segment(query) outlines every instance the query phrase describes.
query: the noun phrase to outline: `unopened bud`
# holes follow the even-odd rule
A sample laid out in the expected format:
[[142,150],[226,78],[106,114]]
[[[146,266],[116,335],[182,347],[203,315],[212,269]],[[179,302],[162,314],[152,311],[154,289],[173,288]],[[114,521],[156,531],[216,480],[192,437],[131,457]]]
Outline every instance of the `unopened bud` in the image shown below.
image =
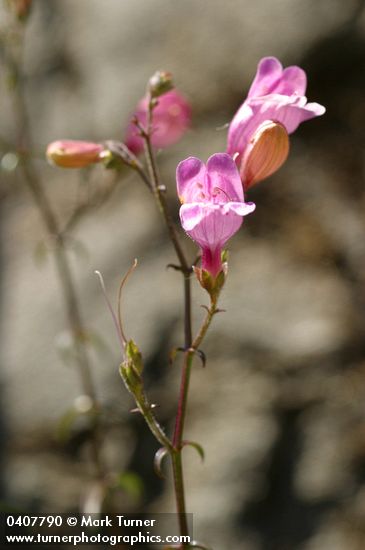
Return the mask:
[[138,348],[136,344],[133,340],[129,340],[126,345],[125,350],[126,355],[137,372],[138,374],[142,374],[143,366],[142,355]]
[[142,380],[137,370],[134,366],[130,361],[126,360],[121,364],[120,369],[120,373],[126,386],[130,393],[137,397],[140,397],[143,389],[143,385]]
[[163,71],[157,71],[150,79],[148,83],[148,92],[150,93],[150,97],[154,99],[164,94],[173,89],[174,85],[173,84],[172,77],[171,73]]
[[240,172],[245,190],[262,180],[268,177],[280,168],[287,158],[289,151],[289,139],[288,134],[285,128],[282,124],[271,121],[266,121],[258,127],[251,140],[247,150],[241,162]]
[[101,145],[96,143],[73,140],[61,140],[50,143],[47,148],[46,155],[51,163],[64,168],[81,168],[91,164],[100,162],[102,159],[101,154],[105,148]]

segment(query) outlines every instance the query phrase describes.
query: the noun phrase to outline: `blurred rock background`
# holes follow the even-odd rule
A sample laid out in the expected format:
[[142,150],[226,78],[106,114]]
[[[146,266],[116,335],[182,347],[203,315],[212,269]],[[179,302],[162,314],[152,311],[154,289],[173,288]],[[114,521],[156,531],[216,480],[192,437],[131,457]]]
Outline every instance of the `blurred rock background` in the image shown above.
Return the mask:
[[[276,55],[284,65],[298,64],[308,72],[308,98],[327,106],[326,116],[301,126],[291,140],[291,157],[278,173],[249,192],[258,209],[230,244],[230,275],[220,303],[227,312],[218,316],[203,347],[208,355],[207,369],[194,369],[186,437],[201,442],[208,456],[203,466],[192,450],[185,451],[189,509],[194,513],[194,535],[218,550],[362,550],[365,546],[365,221],[364,167],[365,77],[365,9],[360,0],[278,0],[174,1],[168,0],[34,0],[26,30],[25,85],[36,162],[61,220],[72,211],[80,190],[90,185],[105,185],[105,173],[97,166],[90,175],[48,167],[42,156],[48,142],[62,137],[97,140],[122,138],[128,117],[144,90],[147,79],[158,67],[173,72],[177,85],[191,101],[194,110],[193,127],[180,143],[159,155],[163,181],[168,187],[172,209],[179,211],[173,186],[176,162],[192,154],[203,159],[225,147],[226,130],[216,130],[228,121],[244,98],[261,56]],[[64,361],[69,339],[57,278],[51,256],[40,262],[45,232],[18,170],[11,170],[16,131],[4,66],[0,81],[1,191],[1,410],[0,429],[3,478],[2,503],[33,511],[69,511],[77,508],[92,478],[80,425],[66,442],[56,437],[60,419],[81,394],[76,371]],[[69,252],[85,320],[93,337],[90,349],[99,397],[109,419],[103,458],[116,471],[135,472],[144,484],[139,500],[130,490],[119,492],[118,510],[173,510],[171,483],[156,478],[151,465],[157,446],[140,419],[128,413],[132,401],[119,380],[117,340],[93,270],[102,270],[111,297],[116,295],[120,279],[136,256],[140,264],[127,286],[124,309],[126,331],[143,349],[151,398],[160,404],[158,417],[172,430],[179,376],[179,364],[166,366],[170,347],[182,344],[180,276],[164,267],[175,258],[154,205],[139,181],[132,175],[122,181],[111,199],[79,223]],[[200,321],[205,295],[194,284],[195,326]],[[11,16],[3,4],[0,13],[1,37],[7,34]],[[195,246],[186,240],[186,248],[194,258]]]

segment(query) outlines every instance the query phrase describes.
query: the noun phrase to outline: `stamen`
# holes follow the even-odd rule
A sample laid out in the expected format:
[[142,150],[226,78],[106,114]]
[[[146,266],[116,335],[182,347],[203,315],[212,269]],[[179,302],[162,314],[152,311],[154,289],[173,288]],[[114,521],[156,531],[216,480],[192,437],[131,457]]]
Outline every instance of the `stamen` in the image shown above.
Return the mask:
[[[218,187],[214,187],[212,195],[214,196],[218,196],[217,195],[220,192],[224,194],[228,200],[228,201],[232,201],[232,200],[226,192],[222,189]],[[214,191],[219,191],[218,192],[217,194],[217,192],[214,195]]]

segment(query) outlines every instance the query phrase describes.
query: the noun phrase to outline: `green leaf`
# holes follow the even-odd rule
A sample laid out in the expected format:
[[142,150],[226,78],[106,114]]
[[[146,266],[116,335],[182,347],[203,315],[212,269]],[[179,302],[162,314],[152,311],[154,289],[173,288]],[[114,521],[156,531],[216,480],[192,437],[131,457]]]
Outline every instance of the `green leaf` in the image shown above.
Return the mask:
[[168,454],[168,449],[165,447],[161,447],[156,453],[154,459],[154,469],[156,473],[160,478],[164,478],[165,477],[161,469],[163,460]]
[[183,441],[183,447],[188,446],[190,446],[194,448],[198,453],[201,458],[202,461],[204,461],[205,457],[205,453],[203,447],[199,444],[195,442],[187,440]]
[[222,263],[227,263],[228,261],[229,255],[229,251],[227,249],[223,249],[221,255],[221,259]]

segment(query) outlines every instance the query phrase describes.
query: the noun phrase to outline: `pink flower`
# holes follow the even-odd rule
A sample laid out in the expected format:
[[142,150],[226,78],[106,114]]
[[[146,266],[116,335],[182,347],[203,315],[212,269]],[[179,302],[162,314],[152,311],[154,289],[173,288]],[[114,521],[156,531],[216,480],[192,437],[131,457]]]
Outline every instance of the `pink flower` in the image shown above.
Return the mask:
[[[165,148],[176,143],[190,126],[191,116],[191,109],[190,105],[187,101],[179,92],[174,89],[162,95],[157,99],[158,103],[153,112],[153,122],[152,145],[156,148]],[[127,128],[125,142],[128,148],[135,154],[139,154],[143,149],[143,140],[138,133],[138,130],[133,122],[133,118],[137,117],[142,124],[146,124],[148,104],[149,98],[146,96],[138,103],[137,108]]]
[[[273,57],[266,57],[260,61],[255,78],[249,91],[248,96],[235,115],[230,125],[228,133],[227,153],[235,157],[245,188],[249,187],[251,183],[246,181],[245,170],[249,154],[250,143],[255,140],[255,135],[262,127],[263,123],[269,122],[278,123],[290,134],[296,130],[300,123],[325,113],[325,108],[317,103],[308,103],[305,94],[307,83],[306,75],[303,69],[294,65],[284,69],[279,61]],[[270,169],[260,179],[266,177],[278,169],[285,160],[282,138],[277,158],[273,154]]]
[[180,217],[183,228],[194,241],[202,248],[202,268],[215,278],[222,269],[221,253],[224,245],[239,229],[243,221],[243,217],[255,210],[255,205],[251,203],[245,203],[241,180],[235,162],[227,153],[216,153],[209,158],[206,165],[197,158],[191,157],[179,163],[177,170],[177,191],[182,205],[180,209]]
[[74,140],[60,140],[50,143],[47,148],[46,155],[51,163],[61,167],[72,168],[80,168],[102,161],[101,153],[104,151],[104,147],[100,144],[89,142]]

